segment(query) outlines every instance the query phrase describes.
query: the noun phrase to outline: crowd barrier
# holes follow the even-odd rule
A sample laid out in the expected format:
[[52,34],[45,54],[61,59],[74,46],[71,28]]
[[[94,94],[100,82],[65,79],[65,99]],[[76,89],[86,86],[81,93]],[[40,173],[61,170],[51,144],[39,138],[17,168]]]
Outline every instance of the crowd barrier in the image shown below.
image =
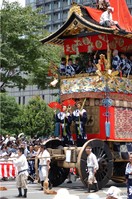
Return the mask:
[[9,177],[14,178],[16,175],[16,169],[14,165],[12,164],[14,163],[6,162],[0,162],[0,179],[5,177]]

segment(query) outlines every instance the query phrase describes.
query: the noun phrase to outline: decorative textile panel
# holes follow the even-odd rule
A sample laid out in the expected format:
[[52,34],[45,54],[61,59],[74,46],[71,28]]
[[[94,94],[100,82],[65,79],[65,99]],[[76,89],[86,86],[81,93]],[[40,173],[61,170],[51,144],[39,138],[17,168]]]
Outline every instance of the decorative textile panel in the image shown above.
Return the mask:
[[128,139],[128,138],[132,139],[132,108],[116,108],[115,106],[115,138],[119,139],[124,138]]

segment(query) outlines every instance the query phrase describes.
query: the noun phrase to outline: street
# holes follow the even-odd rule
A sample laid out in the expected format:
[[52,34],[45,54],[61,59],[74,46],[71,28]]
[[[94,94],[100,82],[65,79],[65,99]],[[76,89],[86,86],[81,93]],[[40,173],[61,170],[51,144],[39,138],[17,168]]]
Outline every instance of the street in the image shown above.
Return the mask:
[[[61,185],[58,187],[53,187],[53,190],[57,191],[58,190],[62,188],[66,188],[69,190],[70,194],[73,194],[79,196],[80,199],[87,199],[88,193],[87,193],[85,188],[81,181],[78,179],[77,181],[73,181],[73,183],[72,184],[68,184],[65,182]],[[16,197],[18,194],[15,181],[13,180],[9,180],[11,181],[2,181],[0,182],[0,186],[6,187],[8,189],[5,191],[1,191],[0,194],[0,198],[3,197],[3,196],[8,198],[9,199],[15,199],[15,195]],[[28,184],[28,199],[38,199],[36,198],[43,199],[52,199],[55,197],[52,195],[47,195],[42,192],[44,191],[40,191],[40,184]],[[115,186],[119,187],[122,191],[123,199],[126,199],[126,185],[124,184],[118,184],[111,181],[107,184],[107,186],[106,187],[96,193],[102,198],[104,198],[106,197],[106,193],[104,193],[104,191],[107,192],[108,188],[111,186]],[[61,198],[63,199],[63,197]]]

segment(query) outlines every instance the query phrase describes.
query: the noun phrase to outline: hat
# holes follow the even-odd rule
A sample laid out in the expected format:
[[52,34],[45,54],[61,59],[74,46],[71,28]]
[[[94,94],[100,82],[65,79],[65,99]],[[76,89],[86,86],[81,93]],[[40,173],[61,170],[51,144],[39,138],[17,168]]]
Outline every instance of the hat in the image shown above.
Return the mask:
[[17,139],[14,137],[10,137],[9,140],[11,141],[15,141]]
[[[63,189],[59,189],[57,193],[57,195],[52,199],[63,199],[61,198],[66,199],[70,199],[68,198],[73,199],[79,199],[79,196],[74,195],[69,193],[69,191],[65,188],[61,188]],[[62,196],[63,196],[63,197],[62,198]]]
[[121,194],[122,191],[120,191],[122,190],[114,186],[111,186],[108,190],[107,192],[104,192],[108,195],[106,196],[111,196],[118,199],[122,199]]
[[100,198],[97,194],[93,193],[92,193],[88,195],[87,199],[100,199]]
[[114,8],[110,6],[109,5],[107,9],[112,10],[110,11],[114,12]]

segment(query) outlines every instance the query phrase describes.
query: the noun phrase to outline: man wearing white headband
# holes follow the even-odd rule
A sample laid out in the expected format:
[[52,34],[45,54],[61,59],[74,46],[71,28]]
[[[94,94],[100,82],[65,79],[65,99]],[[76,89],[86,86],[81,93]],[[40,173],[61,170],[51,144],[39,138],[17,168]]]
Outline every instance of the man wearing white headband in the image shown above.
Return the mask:
[[100,25],[107,27],[110,27],[115,25],[116,27],[117,25],[117,28],[124,32],[126,32],[122,29],[121,28],[118,23],[118,22],[113,20],[112,16],[112,12],[114,12],[114,8],[110,6],[106,8],[108,9],[104,12],[102,14],[100,18]]

